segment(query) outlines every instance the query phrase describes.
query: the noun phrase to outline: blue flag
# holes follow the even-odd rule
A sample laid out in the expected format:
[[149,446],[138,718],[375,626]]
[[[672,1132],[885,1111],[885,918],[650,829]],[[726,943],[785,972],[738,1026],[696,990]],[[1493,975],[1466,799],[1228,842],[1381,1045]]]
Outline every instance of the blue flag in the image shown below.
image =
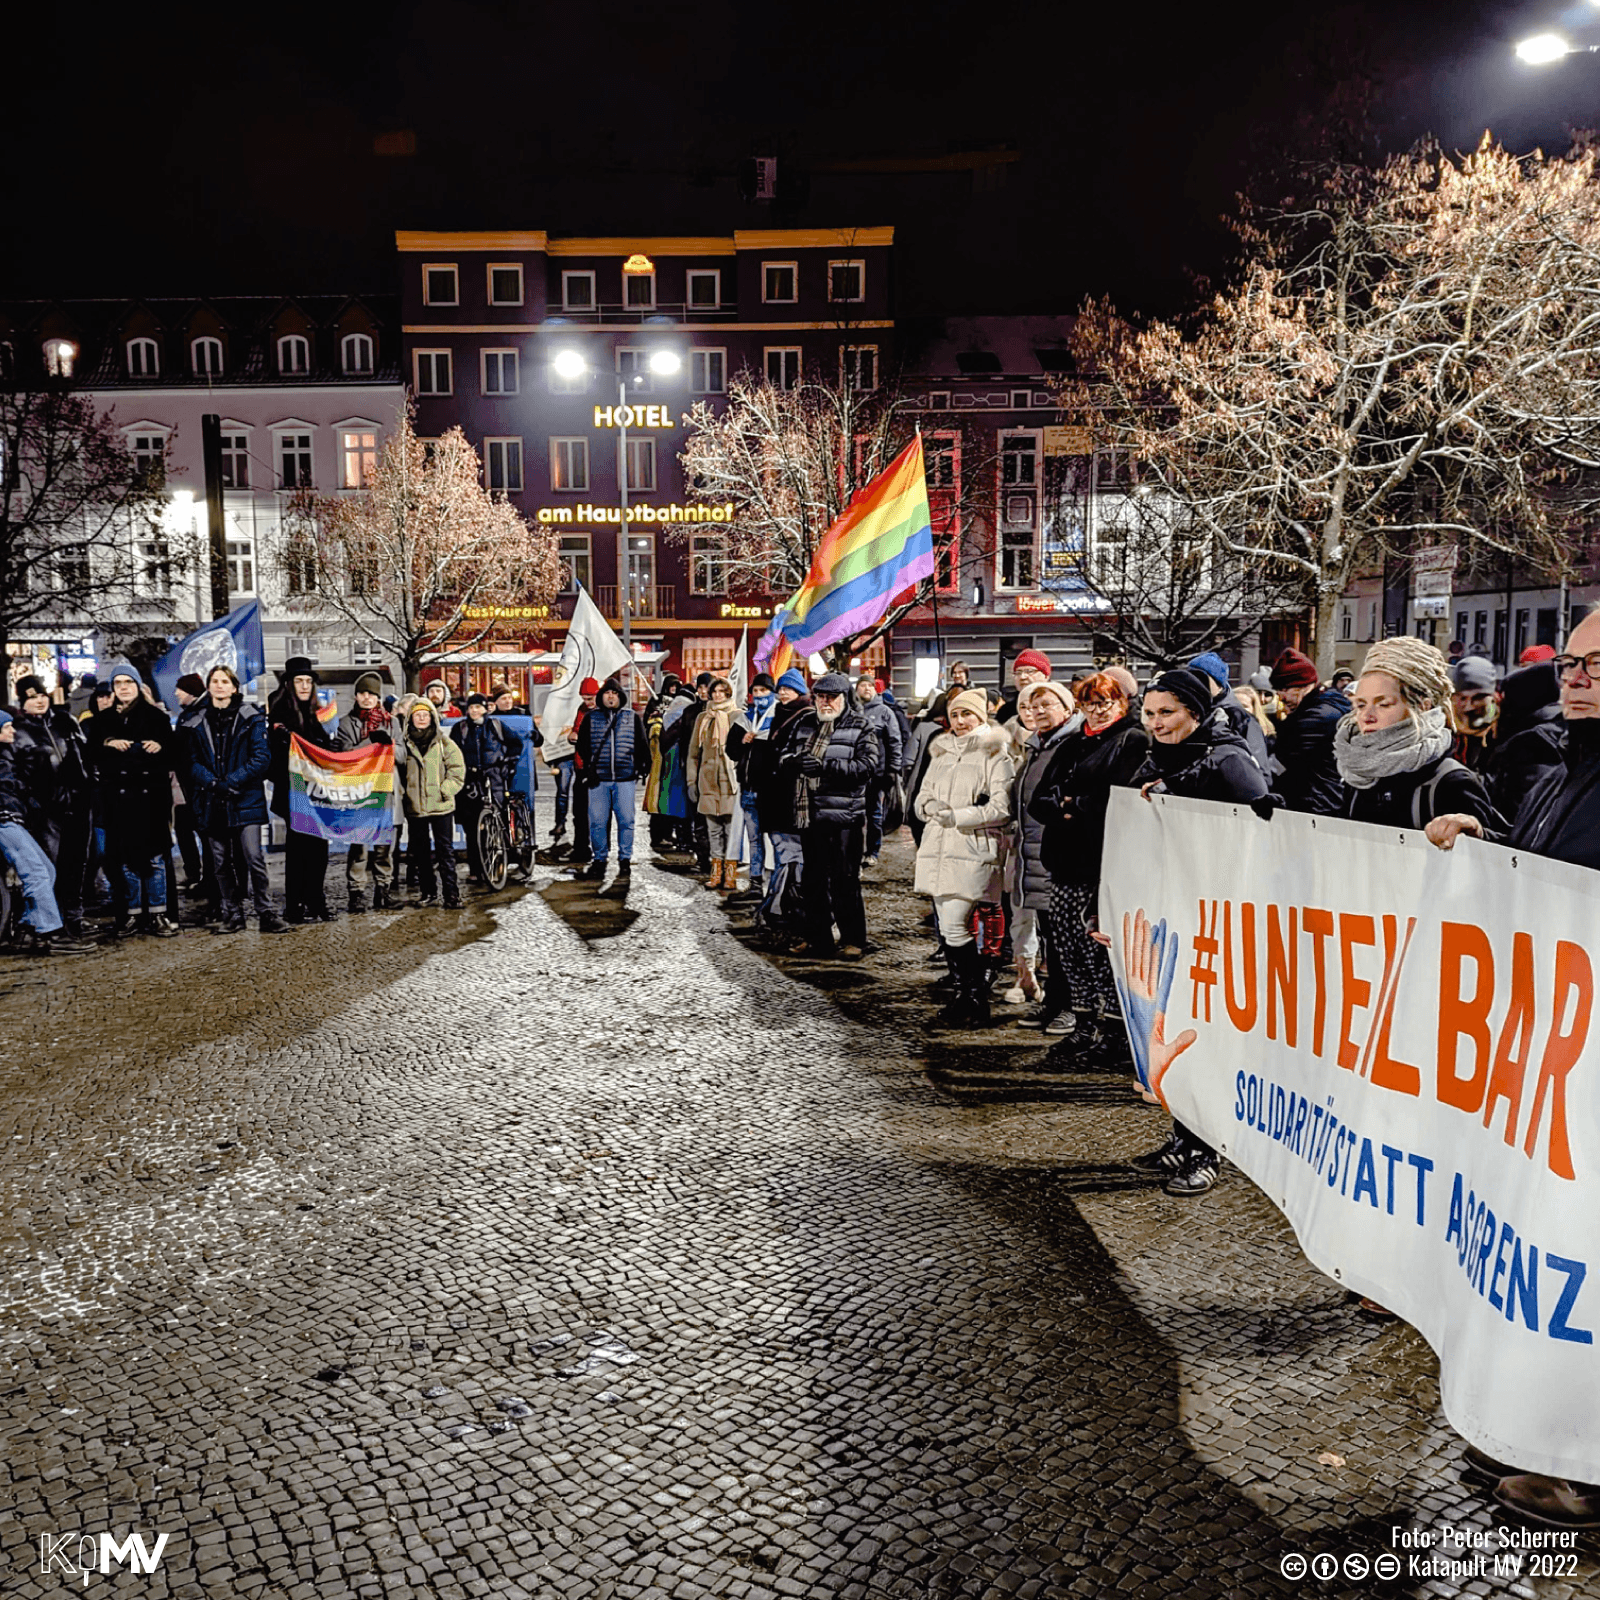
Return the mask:
[[230,666],[243,684],[262,675],[265,669],[260,600],[252,599],[223,618],[205,624],[179,642],[155,663],[154,672],[158,693],[170,710],[177,711],[176,688],[178,678],[194,672],[204,679],[215,665]]

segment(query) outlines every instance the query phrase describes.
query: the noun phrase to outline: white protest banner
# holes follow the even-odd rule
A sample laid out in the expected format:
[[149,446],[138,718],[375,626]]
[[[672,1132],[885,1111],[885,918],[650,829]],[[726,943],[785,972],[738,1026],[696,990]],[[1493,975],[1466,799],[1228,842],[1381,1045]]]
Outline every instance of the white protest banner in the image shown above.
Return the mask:
[[544,705],[540,723],[545,742],[539,753],[548,765],[572,755],[574,747],[561,731],[573,724],[579,708],[581,684],[587,677],[602,681],[629,663],[630,655],[581,585],[559,663],[553,672],[554,686]]
[[1594,944],[1600,876],[1469,839],[1446,854],[1415,833],[1283,812],[1263,821],[1248,808],[1126,791],[1112,792],[1100,900],[1137,1067],[1176,1115],[1248,1174],[1286,1215],[1310,1261],[1351,1290],[1374,1298],[1416,1326],[1439,1355],[1443,1409],[1456,1430],[1495,1458],[1554,1476],[1600,1482],[1600,1286],[1586,1282],[1600,1219],[1600,1042],[1594,1037]]

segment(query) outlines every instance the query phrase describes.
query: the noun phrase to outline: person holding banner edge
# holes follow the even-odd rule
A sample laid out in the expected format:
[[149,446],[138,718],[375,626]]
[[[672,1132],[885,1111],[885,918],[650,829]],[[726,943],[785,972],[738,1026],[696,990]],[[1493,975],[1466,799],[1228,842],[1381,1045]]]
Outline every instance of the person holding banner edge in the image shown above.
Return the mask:
[[285,823],[285,920],[292,924],[335,920],[326,898],[325,878],[329,854],[328,840],[296,829],[289,824],[290,804],[289,752],[292,734],[320,749],[333,749],[333,743],[318,717],[317,687],[319,678],[309,657],[288,657],[278,688],[267,705],[269,747],[273,758],[269,774],[273,790],[271,808]]

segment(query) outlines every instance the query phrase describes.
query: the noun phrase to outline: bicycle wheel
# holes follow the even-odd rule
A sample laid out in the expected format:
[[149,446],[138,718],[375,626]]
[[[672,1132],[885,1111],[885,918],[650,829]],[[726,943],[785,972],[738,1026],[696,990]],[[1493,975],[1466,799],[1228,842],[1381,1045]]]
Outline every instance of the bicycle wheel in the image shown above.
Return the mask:
[[521,794],[513,793],[509,799],[507,820],[509,825],[509,856],[525,875],[531,870],[535,848],[534,827],[531,811],[527,802]]
[[507,846],[504,826],[497,809],[492,805],[486,805],[479,815],[476,832],[479,857],[485,882],[491,889],[498,890],[504,888],[507,877]]

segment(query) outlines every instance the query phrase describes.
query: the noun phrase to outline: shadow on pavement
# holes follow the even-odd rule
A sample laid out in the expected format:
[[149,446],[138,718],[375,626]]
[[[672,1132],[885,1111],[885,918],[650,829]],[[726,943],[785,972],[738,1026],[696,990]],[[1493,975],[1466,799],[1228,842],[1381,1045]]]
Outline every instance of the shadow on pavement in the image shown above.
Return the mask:
[[593,881],[558,878],[540,887],[537,892],[561,920],[588,943],[616,938],[633,925],[639,913],[624,900],[599,897],[600,885]]

